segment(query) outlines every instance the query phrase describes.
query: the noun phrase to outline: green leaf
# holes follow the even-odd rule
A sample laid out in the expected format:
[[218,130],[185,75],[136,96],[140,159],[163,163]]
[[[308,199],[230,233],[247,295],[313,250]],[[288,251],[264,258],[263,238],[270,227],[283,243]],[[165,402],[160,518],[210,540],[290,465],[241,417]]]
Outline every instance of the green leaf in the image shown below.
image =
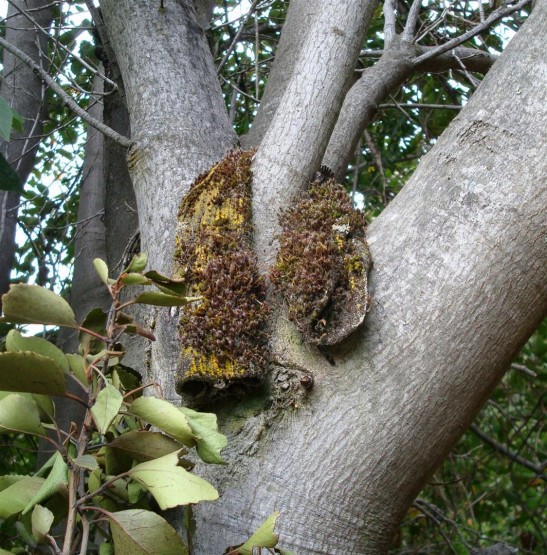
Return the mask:
[[196,447],[199,456],[204,462],[214,464],[222,464],[225,462],[221,457],[220,452],[227,444],[228,440],[224,435],[218,432],[217,419],[216,415],[211,413],[201,413],[185,407],[179,407],[178,410],[184,414],[195,437]]
[[100,467],[97,462],[96,458],[91,455],[82,455],[82,456],[71,459],[74,464],[79,467],[91,471],[95,470]]
[[66,355],[57,347],[48,341],[38,337],[26,337],[16,330],[10,330],[6,338],[6,350],[11,352],[30,351],[50,358],[57,362],[64,372],[68,372],[70,368]]
[[126,285],[150,285],[152,282],[140,273],[128,273],[122,277],[121,281]]
[[6,142],[10,142],[10,135],[12,127],[13,111],[9,105],[4,98],[0,97],[0,138],[4,139]]
[[65,300],[53,292],[37,285],[19,284],[10,285],[10,291],[2,297],[4,316],[2,320],[15,323],[29,323],[64,326],[74,328],[78,327],[73,311]]
[[274,529],[275,523],[280,513],[275,512],[258,528],[244,544],[237,548],[238,555],[253,555],[253,548],[273,548],[277,545],[278,539],[278,535],[274,533]]
[[10,486],[0,491],[0,518],[5,519],[12,515],[21,512],[28,503],[42,486],[44,479],[35,477],[24,476],[13,477],[9,476],[16,479]]
[[117,415],[122,405],[123,397],[116,387],[110,384],[108,384],[104,389],[100,391],[94,404],[91,408],[91,414],[99,432],[104,435]]
[[142,272],[145,268],[148,262],[148,257],[146,253],[139,253],[134,255],[129,265],[125,271],[129,273],[134,272]]
[[70,367],[70,371],[79,379],[82,384],[87,385],[88,381],[86,375],[84,365],[84,357],[80,355],[76,354],[67,354],[66,357],[68,361]]
[[40,436],[46,436],[46,431],[40,423],[39,411],[37,406],[34,401],[20,394],[14,393],[6,396],[0,400],[0,432],[16,432],[27,433]]
[[37,394],[30,394],[33,399],[38,407],[41,421],[48,420],[53,421],[55,414],[55,406],[52,400],[49,396],[45,395]]
[[130,407],[128,412],[141,418],[165,432],[184,445],[191,446],[195,445],[195,438],[185,416],[174,406],[170,403],[164,400],[151,397],[141,397],[133,402]]
[[109,443],[108,448],[112,450],[117,454],[123,456],[127,456],[138,462],[145,462],[151,460],[156,459],[176,451],[180,452],[183,448],[182,444],[159,432],[139,431],[131,431],[121,435]]
[[109,514],[108,516],[116,555],[148,555],[157,553],[161,545],[161,555],[189,555],[186,546],[173,528],[160,516],[152,512],[138,509],[132,509]]
[[23,514],[28,513],[33,507],[49,498],[68,487],[68,468],[63,458],[59,452],[56,452],[53,456],[53,465],[47,478],[33,497],[27,503],[23,510]]
[[49,532],[54,520],[54,514],[48,509],[40,505],[36,505],[34,508],[31,519],[32,527],[32,534],[36,541],[40,543],[47,541],[46,536]]
[[65,376],[59,365],[51,358],[30,352],[6,352],[0,354],[0,390],[5,391],[27,392],[50,395],[65,395]]
[[23,185],[16,171],[12,167],[3,155],[0,152],[0,190],[21,192],[23,189]]
[[114,548],[112,544],[110,543],[105,542],[100,544],[99,549],[99,555],[114,555]]
[[179,453],[175,452],[160,458],[137,465],[129,471],[129,476],[146,487],[153,496],[162,510],[191,503],[196,503],[206,500],[214,500],[218,498],[218,493],[213,486],[201,478],[188,472],[178,465],[179,461]]
[[185,280],[180,278],[173,278],[163,275],[156,271],[152,270],[145,273],[144,275],[154,283],[159,289],[168,294],[179,296],[185,296],[188,288]]
[[140,294],[135,298],[134,302],[140,304],[146,304],[156,306],[162,306],[166,307],[175,306],[182,306],[201,299],[201,297],[185,297],[177,296],[156,291],[148,291]]
[[107,264],[103,260],[99,258],[95,258],[93,261],[93,265],[97,274],[103,283],[109,286],[108,269]]

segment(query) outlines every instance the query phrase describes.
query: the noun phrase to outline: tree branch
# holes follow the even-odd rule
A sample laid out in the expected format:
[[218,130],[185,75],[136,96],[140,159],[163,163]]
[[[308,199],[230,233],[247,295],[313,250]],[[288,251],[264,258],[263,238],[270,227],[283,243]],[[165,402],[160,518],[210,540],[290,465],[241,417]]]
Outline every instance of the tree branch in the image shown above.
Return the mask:
[[495,440],[483,432],[474,424],[472,424],[469,429],[485,443],[498,452],[509,458],[513,461],[537,474],[542,480],[547,478],[543,471],[547,468],[547,462],[537,465],[529,461],[516,453],[512,452],[509,448]]
[[419,65],[430,59],[440,55],[462,44],[466,41],[487,29],[495,22],[503,17],[521,9],[531,2],[531,0],[522,0],[516,4],[502,6],[490,14],[487,19],[465,33],[437,47],[433,48],[428,52],[421,55],[415,60],[414,65]]
[[395,0],[385,0],[383,8],[384,18],[384,39],[385,45],[390,45],[396,35],[396,27],[395,4]]
[[38,64],[23,52],[0,37],[0,45],[22,61],[32,69],[61,99],[68,107],[90,125],[123,147],[130,148],[135,142],[121,135],[103,123],[90,116],[88,112],[79,106],[53,78]]
[[422,2],[421,0],[414,0],[409,12],[403,33],[402,34],[402,39],[410,43],[414,37],[415,38],[414,34],[419,16]]
[[[65,46],[60,41],[56,41],[55,45],[75,59],[91,72],[100,76],[103,80],[116,89],[117,87],[116,83],[111,80],[103,74],[99,72],[98,68],[94,67]],[[22,9],[12,0],[7,1],[14,6],[25,18],[31,22],[34,27],[50,38],[50,34],[43,27],[38,24],[34,18],[29,15],[27,11]]]

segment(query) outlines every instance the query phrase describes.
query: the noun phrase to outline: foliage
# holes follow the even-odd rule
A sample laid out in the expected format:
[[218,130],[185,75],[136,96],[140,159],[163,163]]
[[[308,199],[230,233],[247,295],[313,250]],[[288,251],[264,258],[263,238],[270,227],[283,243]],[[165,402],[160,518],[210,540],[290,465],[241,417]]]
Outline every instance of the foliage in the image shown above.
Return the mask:
[[[68,303],[54,293],[37,285],[15,284],[3,298],[4,320],[19,323],[38,323],[72,327],[80,332],[80,352],[66,355],[45,339],[24,336],[14,329],[8,333],[4,352],[0,353],[0,431],[15,434],[12,449],[16,448],[21,433],[42,437],[54,447],[54,453],[41,469],[29,476],[21,463],[13,465],[5,461],[3,470],[13,472],[0,478],[0,532],[4,548],[17,550],[22,544],[31,547],[44,542],[58,551],[58,542],[51,531],[53,526],[67,516],[63,553],[80,547],[83,552],[97,529],[104,538],[101,550],[111,543],[117,553],[145,553],[160,542],[163,552],[187,553],[186,546],[169,524],[153,511],[156,505],[163,509],[217,499],[218,493],[212,486],[191,472],[194,465],[187,457],[192,447],[205,462],[222,464],[221,451],[227,439],[217,431],[216,417],[176,407],[161,398],[141,397],[147,385],[135,387],[135,372],[121,363],[125,351],[119,341],[123,333],[142,335],[153,340],[153,335],[124,311],[133,303],[144,303],[177,306],[191,302],[179,280],[172,280],[155,272],[144,272],[146,256],[138,255],[116,279],[109,278],[106,263],[96,259],[95,266],[113,300],[108,314],[96,308],[82,325],[78,324]],[[61,430],[56,423],[53,396],[65,397],[86,407],[82,425],[72,422],[70,430]],[[142,293],[122,302],[119,296],[135,283],[147,286],[155,285],[161,290]],[[67,385],[70,381],[78,387],[78,395],[71,394]]]

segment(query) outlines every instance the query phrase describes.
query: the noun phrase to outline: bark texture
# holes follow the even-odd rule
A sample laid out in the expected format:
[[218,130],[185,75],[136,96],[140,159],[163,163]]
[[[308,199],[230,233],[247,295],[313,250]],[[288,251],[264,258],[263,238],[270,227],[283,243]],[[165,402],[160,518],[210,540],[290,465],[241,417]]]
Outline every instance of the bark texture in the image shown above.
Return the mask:
[[281,207],[287,205],[291,197],[305,186],[319,166],[345,95],[347,85],[355,67],[365,31],[371,18],[376,4],[375,0],[361,0],[353,2],[343,1],[326,5],[316,17],[303,45],[292,75],[255,159],[253,166],[254,179],[253,196],[253,217],[255,225],[255,245],[259,267],[263,272],[272,264],[275,256],[275,236],[279,233],[278,212]]
[[306,405],[297,410],[288,410],[264,431],[259,428],[259,418],[226,422],[227,430],[233,430],[228,452],[229,465],[222,476],[214,471],[222,496],[219,502],[197,506],[198,528],[196,554],[220,553],[226,545],[238,543],[270,513],[280,510],[279,529],[283,545],[300,554],[386,554],[393,532],[408,505],[470,423],[516,353],[547,312],[547,289],[544,277],[547,255],[545,248],[547,193],[544,178],[547,168],[544,146],[547,139],[543,118],[547,87],[542,33],[547,23],[547,2],[541,2],[466,106],[423,161],[410,182],[370,229],[369,240],[375,266],[371,274],[373,305],[363,329],[332,352],[336,366],[329,365],[320,355],[297,341],[286,322],[278,324],[285,333],[286,357],[314,372],[315,386]]
[[[160,10],[158,4],[144,0],[102,0],[101,4],[111,43],[120,66],[129,113],[132,138],[136,143],[128,157],[128,166],[135,193],[141,233],[141,249],[149,254],[149,267],[170,275],[173,268],[174,239],[179,204],[195,177],[220,159],[229,148],[235,145],[236,138],[227,114],[212,58],[202,28],[197,21],[192,0],[165,3],[165,10]],[[175,392],[174,371],[179,352],[176,311],[161,310],[155,318],[153,310],[146,324],[155,326],[157,341],[152,347],[151,366],[141,369],[148,379],[154,379],[162,383],[167,398],[178,398]]]
[[[24,129],[22,133],[13,133],[10,143],[0,139],[0,147],[4,156],[16,171],[22,183],[25,183],[33,167],[42,127],[45,106],[44,99],[46,88],[39,77],[28,67],[5,50],[3,60],[2,83],[0,89],[0,94],[14,110],[24,118]],[[6,40],[21,50],[37,62],[47,67],[47,60],[45,56],[47,37],[38,31],[28,31],[29,22],[20,12],[18,7],[31,11],[32,16],[41,27],[48,28],[53,17],[52,4],[47,0],[16,0],[9,5],[6,26]],[[20,193],[0,191],[0,296],[8,290],[11,270],[13,266],[15,250],[15,234]]]

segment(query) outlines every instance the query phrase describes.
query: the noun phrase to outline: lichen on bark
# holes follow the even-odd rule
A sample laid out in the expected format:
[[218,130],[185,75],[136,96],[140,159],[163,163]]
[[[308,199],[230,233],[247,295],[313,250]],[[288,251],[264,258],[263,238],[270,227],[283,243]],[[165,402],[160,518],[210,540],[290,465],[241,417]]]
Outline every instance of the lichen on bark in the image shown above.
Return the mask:
[[331,178],[325,179],[321,177],[312,182],[310,189],[280,215],[282,232],[279,238],[280,246],[275,265],[270,276],[274,286],[288,303],[289,317],[296,325],[305,340],[318,345],[333,345],[343,340],[362,323],[369,307],[368,282],[367,274],[372,262],[365,236],[366,221],[362,212],[354,208],[345,189]]
[[179,325],[182,356],[178,379],[179,392],[202,391],[204,385],[223,389],[235,381],[258,379],[264,374],[268,360],[268,342],[265,325],[270,310],[265,301],[266,292],[263,278],[259,276],[252,247],[251,187],[252,175],[250,166],[254,151],[234,150],[207,172],[199,176],[180,205],[175,257],[179,277],[184,277],[190,288],[191,294],[203,297],[199,302],[185,307]]

